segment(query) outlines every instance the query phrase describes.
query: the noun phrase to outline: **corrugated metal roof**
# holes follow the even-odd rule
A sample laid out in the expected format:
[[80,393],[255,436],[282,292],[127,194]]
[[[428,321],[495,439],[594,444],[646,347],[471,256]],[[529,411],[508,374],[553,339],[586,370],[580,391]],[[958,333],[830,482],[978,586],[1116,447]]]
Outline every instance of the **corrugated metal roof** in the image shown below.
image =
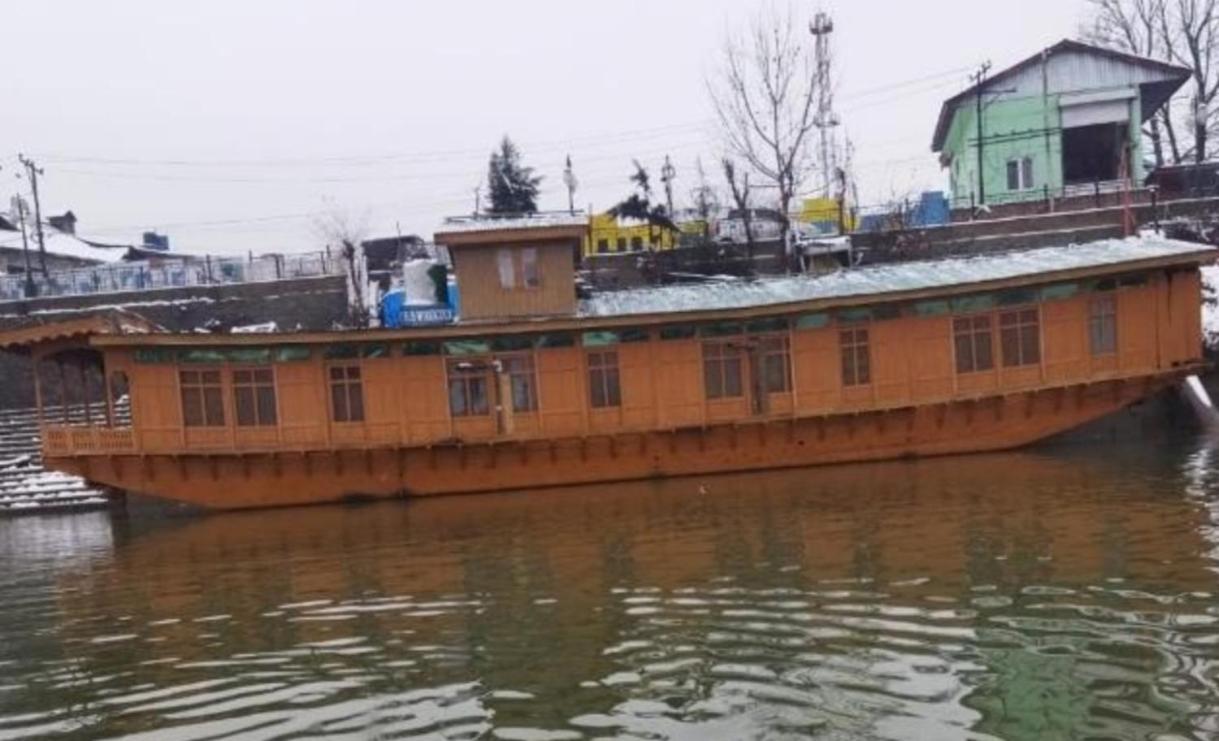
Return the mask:
[[1050,280],[1050,274],[1081,269],[1104,269],[1108,272],[1141,261],[1194,256],[1202,260],[1215,253],[1211,246],[1153,237],[1133,237],[1062,247],[1053,247],[963,258],[954,258],[849,269],[821,276],[796,276],[780,278],[693,285],[679,285],[605,293],[580,302],[579,315],[584,318],[739,309],[804,302],[876,296],[882,301],[885,294],[944,289],[982,283],[1046,276]]

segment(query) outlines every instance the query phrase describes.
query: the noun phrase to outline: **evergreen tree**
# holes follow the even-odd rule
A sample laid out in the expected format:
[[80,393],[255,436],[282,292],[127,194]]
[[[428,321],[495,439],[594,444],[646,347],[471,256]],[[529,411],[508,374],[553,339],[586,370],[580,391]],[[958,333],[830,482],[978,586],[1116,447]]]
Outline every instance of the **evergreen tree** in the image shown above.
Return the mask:
[[491,153],[487,177],[490,201],[489,213],[497,215],[524,214],[536,213],[539,188],[542,177],[534,174],[534,168],[523,166],[520,161],[520,154],[515,144],[505,135],[498,149]]

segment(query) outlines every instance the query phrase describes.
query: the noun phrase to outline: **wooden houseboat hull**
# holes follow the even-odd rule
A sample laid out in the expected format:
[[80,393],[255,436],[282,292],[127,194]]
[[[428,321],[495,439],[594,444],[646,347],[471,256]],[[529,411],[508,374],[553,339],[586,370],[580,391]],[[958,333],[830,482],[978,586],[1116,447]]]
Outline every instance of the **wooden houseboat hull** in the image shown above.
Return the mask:
[[1106,416],[1170,387],[1196,368],[1182,368],[1171,373],[1114,379],[917,406],[802,418],[778,418],[699,427],[561,439],[403,447],[301,450],[238,454],[127,455],[48,458],[48,466],[128,491],[152,495],[211,509],[242,509],[371,499],[502,491],[646,479],[998,451],[1025,446]]

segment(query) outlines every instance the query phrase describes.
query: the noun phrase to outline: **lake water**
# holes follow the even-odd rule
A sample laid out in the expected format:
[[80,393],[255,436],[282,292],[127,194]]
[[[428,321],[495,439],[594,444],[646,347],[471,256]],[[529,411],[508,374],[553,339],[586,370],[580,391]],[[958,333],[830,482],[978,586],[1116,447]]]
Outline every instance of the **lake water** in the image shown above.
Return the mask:
[[1087,448],[342,507],[316,507],[163,521],[93,514],[0,521],[0,740],[61,735],[80,738],[779,739],[1167,739],[1219,737],[1219,455],[1202,444],[1166,444],[1139,448]]

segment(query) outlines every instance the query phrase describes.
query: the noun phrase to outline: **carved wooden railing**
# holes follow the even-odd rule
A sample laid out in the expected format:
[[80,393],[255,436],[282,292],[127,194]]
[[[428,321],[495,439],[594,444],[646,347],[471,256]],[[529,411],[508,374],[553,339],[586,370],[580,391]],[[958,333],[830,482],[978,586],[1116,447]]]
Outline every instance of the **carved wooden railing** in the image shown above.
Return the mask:
[[43,453],[48,456],[98,455],[132,453],[136,449],[134,430],[130,428],[113,428],[89,426],[61,426],[43,425],[41,429]]

